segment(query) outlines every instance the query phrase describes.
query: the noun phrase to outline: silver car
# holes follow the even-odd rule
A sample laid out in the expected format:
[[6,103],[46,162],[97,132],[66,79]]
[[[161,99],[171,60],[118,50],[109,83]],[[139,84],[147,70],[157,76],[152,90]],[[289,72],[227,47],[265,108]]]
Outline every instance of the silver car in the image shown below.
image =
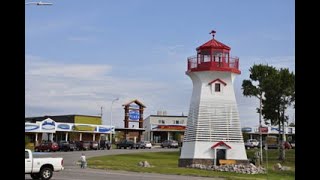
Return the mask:
[[177,141],[173,140],[166,140],[162,142],[161,145],[162,148],[166,147],[169,148],[178,148],[178,146],[179,146]]

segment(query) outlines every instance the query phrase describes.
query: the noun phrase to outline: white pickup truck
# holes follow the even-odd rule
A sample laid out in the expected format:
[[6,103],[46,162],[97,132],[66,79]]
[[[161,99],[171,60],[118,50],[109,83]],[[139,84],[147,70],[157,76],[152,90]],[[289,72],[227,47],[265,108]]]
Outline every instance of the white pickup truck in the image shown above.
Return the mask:
[[34,179],[37,179],[48,180],[52,177],[54,170],[55,172],[64,170],[63,163],[63,158],[34,158],[31,150],[27,149],[25,149],[25,174],[30,174],[33,180]]

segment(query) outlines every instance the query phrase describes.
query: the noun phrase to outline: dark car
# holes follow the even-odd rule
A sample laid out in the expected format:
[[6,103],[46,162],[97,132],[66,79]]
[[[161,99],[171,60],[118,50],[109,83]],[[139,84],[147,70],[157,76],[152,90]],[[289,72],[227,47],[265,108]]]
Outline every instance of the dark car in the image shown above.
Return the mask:
[[162,148],[166,147],[169,148],[178,148],[178,146],[179,146],[177,141],[173,140],[166,140],[162,142],[161,145]]
[[89,150],[90,148],[90,141],[76,141],[77,150]]
[[70,151],[70,145],[68,141],[60,141],[58,142],[59,146],[59,150],[62,151]]
[[75,141],[70,141],[69,144],[69,150],[72,151],[78,150],[77,149],[77,147]]
[[106,149],[110,150],[111,146],[111,143],[109,141],[105,140],[100,140],[99,145],[99,149],[104,149],[102,150]]
[[128,140],[123,140],[121,141],[117,143],[116,142],[117,149],[125,148],[123,149],[131,148],[129,149],[137,148],[137,144],[132,141]]

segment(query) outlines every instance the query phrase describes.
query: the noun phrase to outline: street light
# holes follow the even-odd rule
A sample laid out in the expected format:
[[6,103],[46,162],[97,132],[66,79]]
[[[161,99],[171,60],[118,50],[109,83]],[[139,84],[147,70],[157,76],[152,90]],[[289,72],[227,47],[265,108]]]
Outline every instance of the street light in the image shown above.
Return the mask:
[[[119,100],[118,96],[116,99],[112,100],[111,107],[110,115],[111,113],[110,117],[111,125],[111,129],[113,125],[112,115],[112,111],[113,103],[118,100]],[[110,141],[112,144],[112,134],[111,137]],[[112,133],[112,132],[111,131],[111,133]]]
[[38,2],[28,2],[24,4],[26,5],[53,5],[53,3],[49,3],[40,1]]

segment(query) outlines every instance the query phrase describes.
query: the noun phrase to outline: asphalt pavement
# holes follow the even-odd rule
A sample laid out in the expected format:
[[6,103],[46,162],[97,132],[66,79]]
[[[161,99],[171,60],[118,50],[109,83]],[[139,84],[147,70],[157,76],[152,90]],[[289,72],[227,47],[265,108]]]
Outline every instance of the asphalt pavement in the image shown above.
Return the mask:
[[[64,157],[64,164],[65,170],[58,172],[54,172],[53,176],[50,180],[129,180],[127,179],[134,180],[172,180],[217,180],[223,178],[209,178],[189,176],[173,175],[169,175],[150,173],[142,173],[122,171],[95,169],[87,168],[82,170],[76,163],[79,159],[82,153],[86,153],[85,154],[87,158],[98,156],[107,155],[124,154],[142,152],[150,152],[173,151],[177,151],[180,149],[154,148],[150,149],[133,149],[135,150],[127,149],[116,149],[106,150],[76,151],[70,152],[34,153],[35,157]],[[31,180],[30,174],[29,176],[28,174],[24,176],[26,180]]]

